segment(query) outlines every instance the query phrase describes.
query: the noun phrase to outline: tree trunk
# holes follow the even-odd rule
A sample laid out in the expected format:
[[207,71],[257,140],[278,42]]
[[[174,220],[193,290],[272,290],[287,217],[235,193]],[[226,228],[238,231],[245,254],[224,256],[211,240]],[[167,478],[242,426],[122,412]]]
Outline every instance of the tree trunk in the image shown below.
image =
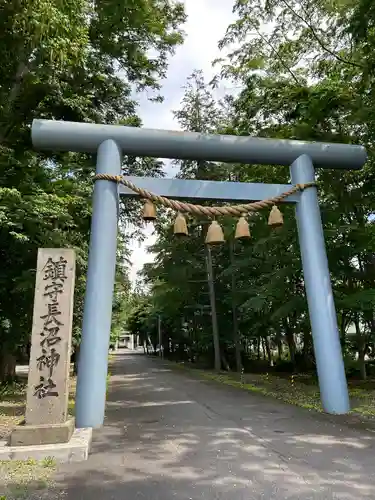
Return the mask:
[[165,338],[167,339],[163,339],[163,344],[162,342],[163,350],[163,356],[166,358],[168,358],[170,353],[169,349],[170,345],[169,338]]
[[260,355],[261,345],[261,341],[260,337],[258,337],[257,342],[257,358],[259,362],[260,359]]
[[293,330],[291,329],[287,320],[284,321],[284,326],[286,335],[286,339],[288,344],[291,362],[293,366],[293,369],[297,368],[296,367],[296,362],[295,357],[296,351],[295,338],[294,340]]
[[311,332],[309,331],[305,331],[303,335],[303,359],[304,369],[310,368],[309,367],[309,358],[311,339]]
[[268,336],[265,336],[264,339],[264,344],[267,355],[268,360],[271,366],[272,359],[272,357],[269,340]]
[[[12,109],[20,93],[25,76],[30,72],[31,68],[30,64],[25,64],[22,60],[18,62],[17,70],[8,96],[6,102],[5,109],[2,110],[2,115],[7,117],[11,117],[14,112],[14,109]],[[3,143],[11,126],[8,121],[6,126],[1,130],[0,128],[0,143]],[[25,56],[19,56],[22,58]]]
[[229,364],[224,353],[223,355],[222,353],[221,358],[223,366],[224,367],[226,371],[230,372],[231,371],[230,368]]
[[80,344],[79,344],[75,347],[74,358],[74,362],[73,360],[74,366],[73,371],[74,375],[77,375],[78,373],[79,360],[80,348]]
[[152,350],[154,350],[155,349],[153,344],[149,335],[147,337],[147,344],[148,348],[147,350],[148,354],[150,354],[150,350],[151,348],[151,353],[152,355]]
[[278,353],[278,360],[280,361],[282,360],[283,348],[281,338],[281,336],[279,332],[277,332],[277,338],[276,338]]
[[267,357],[266,354],[265,341],[264,337],[261,337],[262,347],[263,358],[265,361]]
[[0,383],[7,382],[12,382],[16,377],[16,357],[9,351],[5,345],[3,345],[0,354]]
[[233,330],[233,340],[235,345],[235,349],[236,371],[240,374],[242,370],[241,347],[238,330],[237,304],[236,295],[236,278],[235,274],[234,245],[233,241],[229,241],[229,251],[231,266],[231,288],[232,308]]
[[360,376],[362,380],[366,380],[367,376],[366,369],[365,357],[366,349],[366,343],[364,334],[361,333],[359,318],[356,313],[354,321],[356,332],[358,351],[358,363],[360,372]]
[[210,246],[206,246],[206,256],[207,278],[209,292],[211,312],[212,329],[213,335],[214,357],[214,365],[215,371],[220,371],[221,367],[221,356],[219,334],[216,307],[215,289],[214,282],[213,267],[211,251]]
[[342,311],[339,329],[340,339],[343,356],[345,356],[347,348],[346,343],[347,345],[346,333],[347,317],[344,311]]

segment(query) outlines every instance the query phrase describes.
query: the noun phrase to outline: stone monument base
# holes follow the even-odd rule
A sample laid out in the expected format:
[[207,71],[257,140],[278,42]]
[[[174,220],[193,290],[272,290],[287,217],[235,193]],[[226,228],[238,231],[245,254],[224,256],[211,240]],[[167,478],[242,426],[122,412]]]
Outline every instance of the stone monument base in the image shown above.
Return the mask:
[[51,444],[64,443],[69,442],[73,434],[75,420],[72,418],[63,423],[53,424],[27,425],[29,424],[18,425],[11,433],[9,439],[9,446],[15,446],[47,445]]
[[92,428],[86,428],[82,429],[75,429],[69,441],[64,443],[46,444],[37,444],[26,446],[11,446],[6,441],[0,442],[0,461],[15,460],[23,461],[31,459],[38,461],[45,459],[54,459],[57,463],[72,462],[78,462],[87,460],[91,448],[92,432]]

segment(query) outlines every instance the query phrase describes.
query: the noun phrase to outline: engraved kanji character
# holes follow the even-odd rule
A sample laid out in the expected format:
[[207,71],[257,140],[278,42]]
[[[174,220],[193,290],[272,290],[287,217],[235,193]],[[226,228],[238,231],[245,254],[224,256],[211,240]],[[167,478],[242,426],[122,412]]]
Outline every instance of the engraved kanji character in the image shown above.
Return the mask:
[[37,358],[37,366],[39,371],[43,370],[45,367],[49,369],[49,374],[51,378],[53,371],[53,370],[55,366],[57,366],[60,359],[60,355],[53,347],[48,355],[46,349],[42,349],[42,354],[41,356]]
[[42,375],[40,378],[40,383],[36,386],[33,388],[35,389],[34,396],[35,396],[39,399],[43,399],[49,396],[56,397],[60,394],[57,393],[59,392],[52,390],[56,388],[56,384],[53,382],[51,378],[48,378],[47,382],[43,376]]
[[58,304],[54,303],[49,303],[47,304],[48,310],[47,314],[40,317],[40,318],[45,320],[44,325],[48,325],[52,322],[53,322],[57,325],[62,325],[62,323],[56,319],[56,316],[61,315],[61,311],[59,309]]
[[55,303],[56,303],[58,298],[58,294],[61,294],[63,291],[63,285],[64,284],[53,281],[52,284],[46,286],[44,296],[48,296],[54,304]]
[[66,269],[67,261],[61,256],[58,261],[53,261],[52,257],[49,257],[43,269],[44,275],[44,280],[50,279],[55,280],[60,280],[64,281],[67,278],[66,273]]
[[54,345],[59,343],[61,341],[61,337],[58,335],[60,328],[58,327],[53,327],[51,328],[44,328],[44,330],[40,335],[45,338],[43,338],[40,343],[40,345],[44,350],[45,346],[50,347]]

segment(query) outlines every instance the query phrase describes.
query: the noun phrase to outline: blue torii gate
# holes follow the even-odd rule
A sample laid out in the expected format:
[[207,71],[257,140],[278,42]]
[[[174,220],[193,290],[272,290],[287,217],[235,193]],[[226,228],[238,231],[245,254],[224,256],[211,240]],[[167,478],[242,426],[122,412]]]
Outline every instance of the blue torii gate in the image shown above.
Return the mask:
[[[32,142],[36,149],[97,153],[96,174],[121,175],[122,155],[142,156],[252,164],[275,164],[289,166],[293,185],[309,183],[315,180],[314,167],[338,169],[361,169],[367,158],[365,147],[355,145],[293,141],[145,129],[122,126],[43,120],[34,120],[32,126]],[[131,190],[108,180],[97,180],[94,187],[92,220],[85,301],[76,398],[76,424],[77,428],[102,426],[104,420],[106,391],[106,381],[116,259],[119,196],[137,196]],[[316,187],[311,187],[287,198],[284,202],[296,204],[296,215],[304,276],[322,403],[326,413],[343,414],[350,410],[349,400],[323,232]],[[208,200],[245,202],[262,200],[276,196],[290,189],[292,185],[243,183],[134,177],[126,177],[137,186],[166,197],[185,200]]]

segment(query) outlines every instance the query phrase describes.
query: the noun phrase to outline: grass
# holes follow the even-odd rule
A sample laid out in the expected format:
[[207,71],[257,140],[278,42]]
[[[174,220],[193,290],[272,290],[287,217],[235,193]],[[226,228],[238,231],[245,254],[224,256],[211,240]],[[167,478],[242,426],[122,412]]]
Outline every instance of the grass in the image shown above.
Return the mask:
[[[0,461],[0,500],[21,500],[29,498],[30,493],[35,490],[39,491],[48,487],[52,482],[52,478],[56,468],[55,460],[51,457],[47,457],[41,461],[36,461],[31,459],[26,461]],[[25,381],[3,387],[0,391],[0,440],[6,440],[12,429],[24,420],[26,400],[27,385]],[[70,381],[69,402],[68,406],[70,415],[74,415],[74,405],[76,386],[76,377],[72,377]]]
[[[247,391],[259,393],[277,399],[286,403],[312,410],[319,412],[324,412],[320,400],[320,393],[316,380],[309,375],[305,374],[301,374],[288,376],[280,376],[268,374],[241,374],[223,372],[219,373],[195,368],[190,365],[181,363],[174,365],[180,368],[191,370],[200,377],[209,380],[240,388]],[[373,419],[375,416],[375,388],[374,381],[361,382],[349,380],[349,391],[351,402],[351,414]]]
[[[47,457],[42,461],[38,462],[33,460],[23,461],[0,461],[0,500],[26,499],[33,489],[40,490],[50,485],[52,476],[56,468],[55,460],[51,457]],[[6,440],[13,428],[19,424],[24,420],[26,405],[27,381],[26,377],[19,382],[0,387],[0,440]],[[75,412],[75,400],[77,380],[76,376],[71,376],[69,386],[68,410],[69,416],[74,416]],[[108,391],[110,379],[110,372],[108,372],[106,383],[107,391]],[[114,360],[114,356],[110,354],[108,358],[109,363]]]
[[222,383],[239,387],[252,392],[260,393],[264,395],[269,396],[287,403],[321,412],[323,411],[320,400],[319,390],[316,386],[312,386],[299,382],[294,376],[288,379],[267,375],[245,374],[241,382],[240,376],[236,374],[217,374],[210,372],[203,372],[202,376],[208,379],[215,380]]
[[[24,419],[26,404],[26,400],[27,384],[25,379],[24,381],[4,386],[0,388],[0,440],[6,440],[9,434],[14,427],[21,423]],[[76,377],[71,377],[70,380],[68,409],[70,415],[74,416],[74,407],[76,387]]]
[[0,440],[6,439],[10,431],[24,419],[25,410],[26,388],[25,382],[20,382],[0,387]]
[[[56,464],[53,457],[48,457],[41,461],[36,461],[31,459],[26,461],[0,461],[0,500],[22,500],[28,498],[31,491],[44,489],[51,484],[53,474],[56,469]],[[22,422],[24,419],[26,404],[27,381],[25,379],[16,383],[0,387],[0,440],[6,440],[13,428]],[[76,377],[71,377],[70,380],[68,409],[70,415],[74,415],[74,409],[76,386]]]
[[[6,440],[9,434],[13,428],[21,423],[24,419],[26,404],[26,399],[27,383],[26,378],[23,381],[1,387],[0,388],[0,440]],[[77,376],[71,376],[70,379],[69,388],[68,411],[70,416],[74,416],[75,412],[75,400],[77,380]],[[111,375],[109,370],[106,381],[107,392],[109,385],[110,377]],[[109,355],[108,361],[110,362],[114,359],[114,355]]]
[[30,459],[26,461],[0,461],[0,500],[20,500],[27,499],[32,491],[39,491],[44,489],[52,484],[52,477],[56,467],[55,461],[50,457],[41,461],[37,461]]

